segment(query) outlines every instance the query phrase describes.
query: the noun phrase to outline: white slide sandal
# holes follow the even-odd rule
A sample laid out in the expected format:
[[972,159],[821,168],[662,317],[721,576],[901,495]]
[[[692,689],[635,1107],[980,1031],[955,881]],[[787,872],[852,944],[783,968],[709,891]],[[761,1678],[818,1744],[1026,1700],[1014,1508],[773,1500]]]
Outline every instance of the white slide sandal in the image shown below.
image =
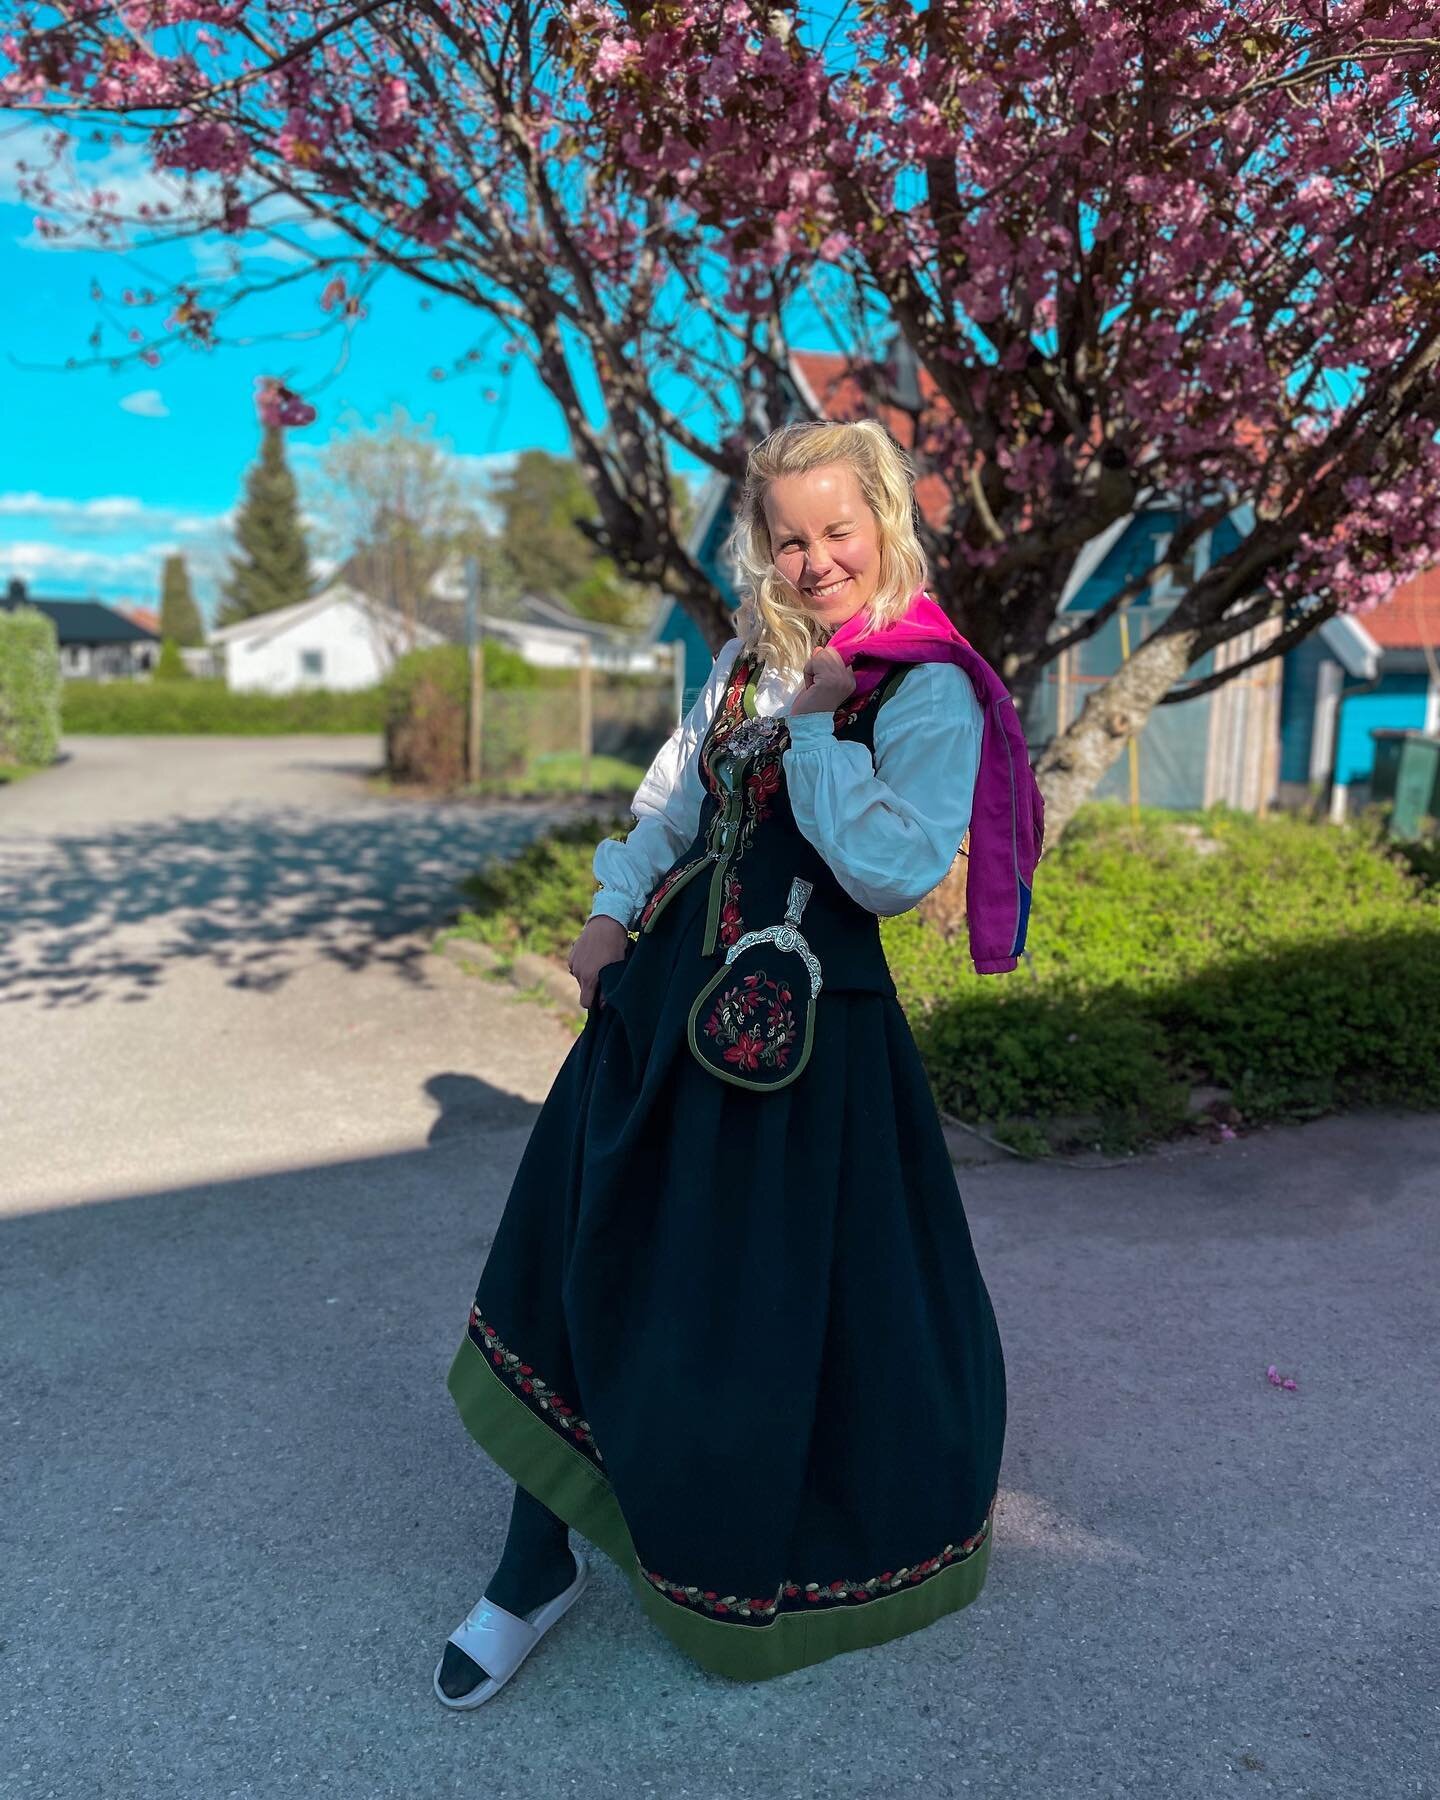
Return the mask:
[[444,1658],[436,1665],[433,1681],[434,1692],[443,1705],[454,1710],[470,1709],[486,1702],[508,1681],[550,1627],[569,1609],[588,1583],[591,1568],[584,1552],[571,1546],[578,1572],[569,1587],[526,1617],[520,1617],[482,1597],[448,1639],[486,1672],[488,1678],[468,1693],[452,1698],[444,1693],[439,1680]]

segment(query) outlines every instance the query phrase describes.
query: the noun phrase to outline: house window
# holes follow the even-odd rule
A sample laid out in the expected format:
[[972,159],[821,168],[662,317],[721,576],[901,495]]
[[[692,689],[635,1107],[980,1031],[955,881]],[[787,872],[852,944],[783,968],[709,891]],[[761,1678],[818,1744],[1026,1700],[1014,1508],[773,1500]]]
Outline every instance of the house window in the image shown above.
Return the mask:
[[323,678],[324,670],[324,651],[319,649],[307,649],[300,652],[300,670],[302,678],[309,680],[319,680]]

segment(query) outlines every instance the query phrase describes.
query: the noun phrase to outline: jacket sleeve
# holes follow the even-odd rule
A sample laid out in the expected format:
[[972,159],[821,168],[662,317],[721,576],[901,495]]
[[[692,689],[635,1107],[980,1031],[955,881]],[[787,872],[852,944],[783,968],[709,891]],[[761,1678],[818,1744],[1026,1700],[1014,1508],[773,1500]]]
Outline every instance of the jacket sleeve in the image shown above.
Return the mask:
[[914,906],[948,873],[970,822],[985,716],[967,673],[954,663],[926,663],[911,669],[881,707],[874,725],[874,759],[864,744],[835,737],[831,715],[817,712],[787,719],[791,742],[784,755],[789,798],[798,828],[826,860],[842,887],[864,908],[881,915],[899,914]]
[[593,857],[593,873],[601,885],[593,897],[589,917],[601,914],[619,919],[630,930],[660,878],[695,836],[705,793],[698,766],[698,752],[742,642],[737,636],[721,647],[706,683],[694,705],[658,751],[633,797],[629,808],[636,821],[624,840],[609,837],[600,842]]

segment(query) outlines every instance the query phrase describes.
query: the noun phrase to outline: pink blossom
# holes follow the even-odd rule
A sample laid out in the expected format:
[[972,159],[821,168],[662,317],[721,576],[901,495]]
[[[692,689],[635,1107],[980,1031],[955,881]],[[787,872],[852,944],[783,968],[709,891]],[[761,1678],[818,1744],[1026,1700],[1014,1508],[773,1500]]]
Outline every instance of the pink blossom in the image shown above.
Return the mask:
[[[1130,4],[1088,9],[1080,32],[1056,0],[978,0],[965,11],[963,51],[916,28],[913,8],[875,6],[820,33],[745,0],[693,0],[654,10],[589,0],[551,9],[529,68],[518,51],[503,119],[477,53],[395,7],[344,19],[312,0],[258,10],[234,0],[117,0],[116,7],[21,9],[0,42],[0,104],[116,122],[185,199],[128,198],[87,149],[16,173],[39,238],[118,244],[136,218],[157,233],[189,229],[195,201],[222,234],[248,232],[255,200],[276,180],[300,214],[342,215],[358,229],[354,269],[426,260],[464,284],[496,249],[558,266],[561,229],[587,265],[597,311],[635,313],[638,358],[679,371],[690,346],[679,342],[665,276],[713,256],[727,307],[760,328],[815,263],[851,267],[870,293],[944,294],[925,348],[924,468],[967,504],[978,472],[999,530],[958,532],[979,605],[1001,601],[1016,543],[1041,544],[1094,483],[1101,431],[1132,447],[1153,492],[1236,494],[1269,521],[1285,555],[1259,572],[1255,598],[1320,600],[1363,611],[1440,558],[1440,453],[1423,384],[1373,431],[1377,410],[1352,372],[1371,371],[1377,397],[1413,356],[1428,318],[1440,220],[1422,156],[1440,128],[1440,95],[1413,77],[1433,7],[1392,0],[1373,52],[1354,62],[1361,8],[1304,8],[1284,33],[1214,30],[1214,8],[1183,0],[1144,17]],[[516,203],[530,157],[568,210],[557,224]],[[1389,255],[1368,254],[1362,202],[1379,184]],[[326,284],[321,309],[357,319],[356,272]],[[498,33],[509,17],[497,0],[437,12]],[[1301,60],[1347,67],[1346,81],[1314,89],[1287,79]],[[1057,340],[1086,349],[1035,379],[1033,361]],[[424,46],[441,106],[405,63]],[[307,405],[292,393],[265,402],[278,415]],[[714,441],[733,437],[736,418],[717,418]],[[246,33],[264,11],[263,48]],[[564,78],[536,83],[541,60]],[[478,192],[470,158],[494,183]],[[629,200],[646,195],[643,228]]]
[[256,396],[257,412],[262,424],[269,426],[287,427],[308,425],[317,417],[316,409],[285,384],[274,377],[260,377],[256,383]]

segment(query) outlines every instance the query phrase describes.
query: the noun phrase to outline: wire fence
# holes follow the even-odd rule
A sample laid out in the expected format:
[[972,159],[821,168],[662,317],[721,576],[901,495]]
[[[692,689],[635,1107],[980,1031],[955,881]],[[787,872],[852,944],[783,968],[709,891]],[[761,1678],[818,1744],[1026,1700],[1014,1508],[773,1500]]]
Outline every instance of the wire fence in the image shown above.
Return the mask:
[[531,689],[488,689],[485,695],[481,747],[481,778],[516,777],[534,773],[538,765],[561,758],[625,764],[634,770],[636,780],[676,725],[676,711],[672,684],[647,688],[631,682],[613,683],[598,675],[592,678],[588,710],[578,683]]

